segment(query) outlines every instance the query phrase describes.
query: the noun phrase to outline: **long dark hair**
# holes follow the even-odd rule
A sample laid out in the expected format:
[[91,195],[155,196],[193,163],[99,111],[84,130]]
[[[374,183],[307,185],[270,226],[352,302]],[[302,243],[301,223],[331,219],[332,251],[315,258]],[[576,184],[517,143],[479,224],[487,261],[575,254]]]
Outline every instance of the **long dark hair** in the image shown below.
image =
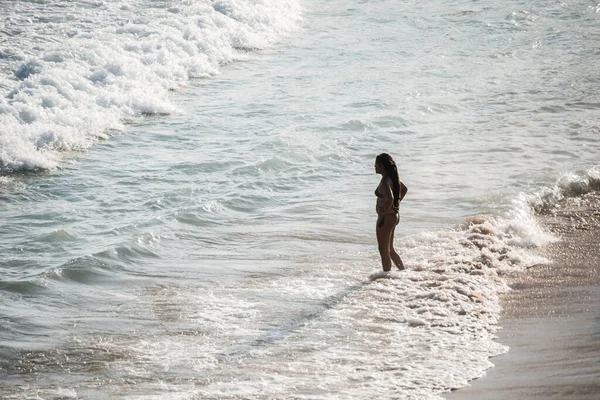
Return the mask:
[[376,163],[382,164],[386,171],[392,182],[392,187],[394,199],[394,208],[399,208],[400,188],[400,183],[396,164],[393,159],[389,154],[385,153],[380,153],[376,158]]

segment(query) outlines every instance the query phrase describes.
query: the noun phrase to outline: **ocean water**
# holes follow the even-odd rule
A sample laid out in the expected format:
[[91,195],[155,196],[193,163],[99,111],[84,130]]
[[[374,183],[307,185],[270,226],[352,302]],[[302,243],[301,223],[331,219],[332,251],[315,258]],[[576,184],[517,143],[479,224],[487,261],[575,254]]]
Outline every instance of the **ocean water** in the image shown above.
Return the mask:
[[[547,262],[539,250],[558,238],[540,228],[535,217],[565,198],[600,190],[599,20],[600,6],[595,1],[421,2],[331,0],[31,1],[0,1],[0,396],[7,399],[317,399],[378,398],[433,399],[480,376],[492,365],[489,358],[508,349],[495,339],[507,273]],[[409,191],[402,204],[396,242],[408,270],[371,282],[368,276],[380,270],[375,238],[374,157],[384,151],[393,155]]]

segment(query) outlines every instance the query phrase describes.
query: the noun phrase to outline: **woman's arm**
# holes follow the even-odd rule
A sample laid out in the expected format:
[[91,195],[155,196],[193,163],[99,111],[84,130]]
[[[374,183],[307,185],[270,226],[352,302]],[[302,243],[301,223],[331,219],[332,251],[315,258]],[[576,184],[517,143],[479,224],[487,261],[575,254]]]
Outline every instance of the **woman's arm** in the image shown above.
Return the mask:
[[407,193],[408,189],[405,184],[401,181],[399,181],[400,186],[399,195],[399,203],[404,198]]
[[380,195],[381,199],[381,203],[378,202],[378,205],[381,204],[378,209],[378,215],[377,226],[381,228],[384,223],[384,214],[389,210],[393,210],[394,206],[394,197],[393,193],[392,182],[390,178],[386,177],[382,179],[377,190]]

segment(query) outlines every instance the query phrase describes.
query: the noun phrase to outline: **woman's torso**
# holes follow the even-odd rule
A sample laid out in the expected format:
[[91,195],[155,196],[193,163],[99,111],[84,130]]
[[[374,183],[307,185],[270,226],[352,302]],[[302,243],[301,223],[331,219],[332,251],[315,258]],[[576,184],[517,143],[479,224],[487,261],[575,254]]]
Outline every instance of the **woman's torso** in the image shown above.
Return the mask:
[[376,211],[379,216],[384,215],[394,215],[398,212],[397,207],[394,206],[394,199],[393,195],[392,182],[390,178],[386,176],[382,178],[378,186],[375,191],[375,195],[377,196]]

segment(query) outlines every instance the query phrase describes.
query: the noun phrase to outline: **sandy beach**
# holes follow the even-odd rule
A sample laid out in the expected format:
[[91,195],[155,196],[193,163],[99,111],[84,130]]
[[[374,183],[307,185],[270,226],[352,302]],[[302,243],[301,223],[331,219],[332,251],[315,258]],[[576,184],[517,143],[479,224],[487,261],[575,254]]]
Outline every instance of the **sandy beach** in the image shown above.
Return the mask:
[[540,399],[600,400],[600,259],[600,196],[596,193],[590,193],[582,197],[571,198],[563,202],[553,211],[540,217],[542,224],[562,240],[544,249],[544,255],[553,261],[548,265],[538,266],[511,278],[511,291],[503,297],[503,315],[500,324],[503,329],[498,332],[498,341],[510,347],[509,352],[492,360],[495,366],[482,378],[472,382],[471,386],[446,395],[447,400]]

